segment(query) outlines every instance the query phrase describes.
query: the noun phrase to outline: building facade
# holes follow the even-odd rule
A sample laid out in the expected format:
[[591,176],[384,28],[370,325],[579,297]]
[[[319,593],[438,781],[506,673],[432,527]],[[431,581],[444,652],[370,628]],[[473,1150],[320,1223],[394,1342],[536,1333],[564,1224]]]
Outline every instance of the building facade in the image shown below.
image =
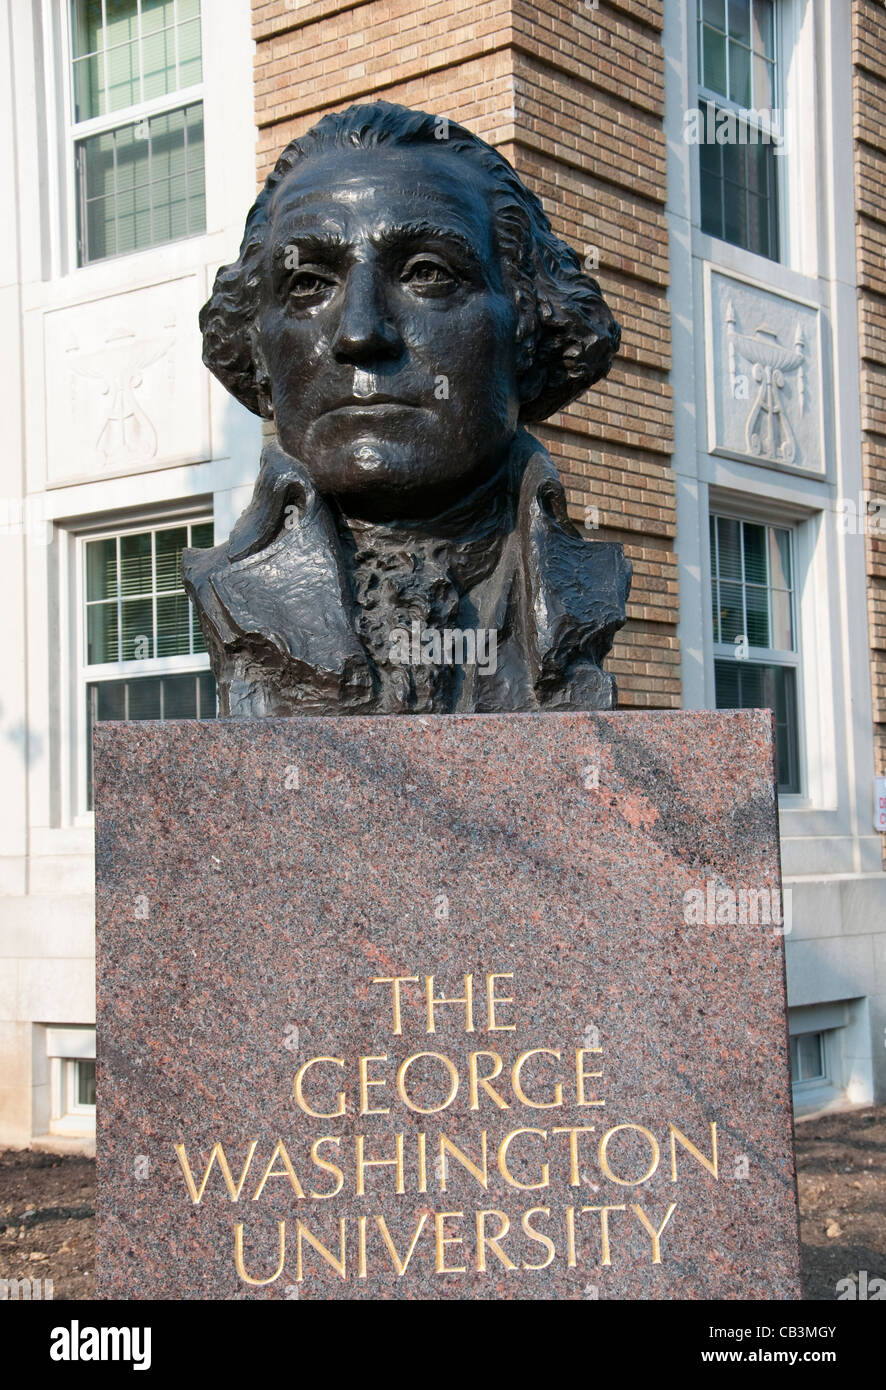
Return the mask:
[[876,0],[425,0],[303,0],[157,0],[11,0],[2,42],[8,71],[1,179],[17,215],[7,221],[2,293],[6,369],[0,378],[8,430],[0,555],[6,586],[0,749],[6,792],[0,817],[0,1142],[84,1142],[94,1103],[92,828],[89,732],[97,718],[213,717],[213,680],[177,576],[180,548],[223,540],[250,493],[262,431],[201,368],[196,316],[218,264],[233,257],[255,187],[285,143],[331,109],[380,97],[463,122],[505,153],[600,283],[623,328],[623,349],[609,378],[538,431],[559,465],[574,518],[590,538],[622,539],[635,568],[628,623],[610,660],[626,708],[772,706],[775,713],[785,895],[772,927],[785,932],[796,1105],[800,1113],[886,1097],[886,873],[874,816],[875,776],[886,774],[886,500],[886,278],[886,12]]

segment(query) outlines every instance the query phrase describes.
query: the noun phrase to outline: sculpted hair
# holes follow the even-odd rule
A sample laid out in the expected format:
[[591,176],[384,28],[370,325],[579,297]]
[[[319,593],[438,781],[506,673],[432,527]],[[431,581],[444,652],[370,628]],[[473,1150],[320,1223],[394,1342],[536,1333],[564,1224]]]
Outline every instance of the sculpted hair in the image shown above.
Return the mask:
[[200,313],[204,362],[229,391],[253,412],[269,418],[272,413],[269,381],[256,346],[257,319],[262,292],[269,207],[277,187],[300,161],[337,149],[427,145],[460,153],[476,161],[489,177],[493,189],[492,208],[505,276],[516,306],[522,422],[543,420],[570,402],[608,372],[620,341],[620,330],[595,280],[584,273],[576,253],[555,235],[540,202],[498,152],[460,125],[397,105],[379,102],[328,115],[284,149],[248,215],[238,259],[217,272],[212,295]]

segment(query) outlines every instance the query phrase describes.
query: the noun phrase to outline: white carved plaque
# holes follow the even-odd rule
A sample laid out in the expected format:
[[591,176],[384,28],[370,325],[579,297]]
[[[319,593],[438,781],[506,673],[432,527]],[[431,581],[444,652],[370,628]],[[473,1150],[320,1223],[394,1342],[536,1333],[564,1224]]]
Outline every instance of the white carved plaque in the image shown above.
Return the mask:
[[708,363],[709,399],[709,446],[712,452],[733,455],[758,464],[823,473],[825,469],[822,417],[822,381],[819,309],[712,271],[709,282]]
[[201,293],[196,275],[48,312],[44,321],[47,440],[47,479],[49,484],[84,476],[112,476],[208,457],[208,392],[197,321]]

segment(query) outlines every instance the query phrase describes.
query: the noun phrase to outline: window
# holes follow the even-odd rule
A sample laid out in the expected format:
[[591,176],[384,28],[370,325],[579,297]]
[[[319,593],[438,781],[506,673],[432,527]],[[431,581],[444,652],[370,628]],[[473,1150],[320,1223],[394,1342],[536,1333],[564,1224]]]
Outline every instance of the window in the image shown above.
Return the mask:
[[793,1035],[790,1040],[792,1081],[794,1085],[806,1082],[820,1082],[828,1080],[827,1057],[827,1034],[823,1031]]
[[52,1026],[46,1029],[46,1052],[49,1063],[50,1100],[48,1118],[48,1132],[56,1134],[88,1134],[94,1131],[96,1099],[95,1029],[78,1026]]
[[778,73],[776,47],[776,18],[773,0],[697,0],[698,78],[701,139],[699,143],[701,223],[703,232],[774,260],[779,258],[778,157],[784,148],[779,126]]
[[71,0],[72,130],[76,177],[78,264],[82,265],[206,231],[203,138],[201,0]]
[[794,591],[793,533],[792,529],[713,514],[710,520],[710,537],[715,686],[716,708],[769,708],[774,710],[778,790],[784,793],[799,792],[798,675],[799,662]]
[[181,580],[181,555],[184,548],[207,548],[213,545],[213,521],[195,520],[83,539],[84,656],[83,671],[86,717],[86,805],[92,806],[92,728],[97,721],[109,720],[215,718],[217,708],[215,680],[211,674],[202,633]]

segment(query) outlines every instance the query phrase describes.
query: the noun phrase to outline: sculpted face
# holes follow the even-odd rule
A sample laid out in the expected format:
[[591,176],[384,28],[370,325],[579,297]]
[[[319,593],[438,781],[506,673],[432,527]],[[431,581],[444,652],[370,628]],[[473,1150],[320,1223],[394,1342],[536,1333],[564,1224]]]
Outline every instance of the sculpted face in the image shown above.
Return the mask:
[[485,174],[471,161],[444,148],[381,148],[335,151],[301,162],[277,189],[270,211],[262,311],[257,326],[257,345],[268,371],[277,433],[282,447],[307,467],[322,494],[337,496],[347,514],[394,518],[433,515],[455,502],[496,471],[515,435],[519,405],[514,336],[517,311],[504,283]]

